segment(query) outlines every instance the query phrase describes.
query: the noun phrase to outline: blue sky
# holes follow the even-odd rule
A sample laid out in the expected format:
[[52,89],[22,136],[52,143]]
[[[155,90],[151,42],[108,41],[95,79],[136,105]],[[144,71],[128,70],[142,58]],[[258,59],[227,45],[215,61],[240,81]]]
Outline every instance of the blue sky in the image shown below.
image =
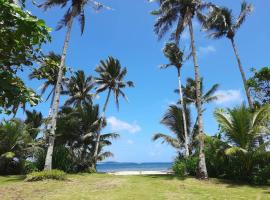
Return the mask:
[[[158,66],[167,62],[161,51],[167,39],[158,41],[152,29],[156,18],[149,14],[157,5],[146,0],[103,0],[102,2],[114,9],[112,10],[104,10],[96,13],[89,6],[86,11],[86,25],[84,35],[80,36],[80,30],[77,21],[73,26],[66,64],[75,70],[82,69],[89,75],[95,75],[94,70],[101,59],[105,59],[109,56],[113,56],[119,59],[123,65],[128,68],[128,79],[135,81],[136,88],[125,90],[130,102],[120,101],[120,111],[118,112],[111,98],[107,111],[108,125],[105,131],[118,131],[121,135],[120,139],[113,142],[113,146],[109,148],[116,156],[109,160],[118,161],[147,162],[162,161],[172,161],[176,155],[174,150],[165,144],[150,141],[153,133],[160,132],[170,134],[169,130],[158,123],[169,105],[176,102],[178,97],[173,91],[177,86],[177,78],[175,69],[160,70]],[[219,101],[207,105],[204,115],[204,122],[205,132],[210,135],[217,133],[218,129],[212,111],[217,107],[226,107],[236,105],[246,100],[240,75],[230,42],[226,39],[216,40],[207,39],[205,33],[201,32],[199,24],[194,21],[196,45],[198,50],[199,63],[201,74],[204,78],[205,89],[216,83],[220,84],[219,93],[220,97]],[[269,9],[270,1],[253,0],[254,11],[237,33],[236,42],[248,77],[250,67],[260,68],[269,64],[270,28],[267,21],[270,17]],[[65,29],[58,31],[54,30],[58,22],[64,14],[64,9],[55,8],[45,12],[29,4],[27,9],[40,18],[44,19],[49,27],[53,28],[52,33],[52,42],[44,46],[43,52],[54,51],[60,54],[62,47],[65,33]],[[230,0],[226,1],[218,0],[212,0],[216,4],[231,7],[237,15],[240,9],[240,1]],[[188,61],[183,68],[182,75],[183,82],[188,77],[194,77],[192,61]],[[29,86],[37,90],[42,83],[38,81],[28,81],[26,71],[22,76]],[[35,107],[47,116],[49,108],[49,103],[45,102]],[[182,41],[183,47],[189,50],[189,37],[185,31]],[[105,93],[95,102],[103,105]],[[24,116],[20,111],[18,117]]]

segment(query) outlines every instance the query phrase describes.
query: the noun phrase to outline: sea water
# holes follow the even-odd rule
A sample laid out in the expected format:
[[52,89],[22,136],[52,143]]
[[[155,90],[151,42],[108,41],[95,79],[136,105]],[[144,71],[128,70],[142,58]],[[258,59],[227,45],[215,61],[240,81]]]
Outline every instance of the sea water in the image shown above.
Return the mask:
[[158,162],[144,163],[140,163],[122,162],[106,162],[102,163],[98,163],[97,166],[97,171],[100,172],[109,172],[128,171],[166,171],[171,169],[172,165],[172,163],[170,162]]

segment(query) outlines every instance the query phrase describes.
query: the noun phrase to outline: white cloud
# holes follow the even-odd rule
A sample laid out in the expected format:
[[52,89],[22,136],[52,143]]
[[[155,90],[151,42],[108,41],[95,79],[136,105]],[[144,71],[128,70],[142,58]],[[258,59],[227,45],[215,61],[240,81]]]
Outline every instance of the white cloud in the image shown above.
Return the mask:
[[217,97],[216,103],[219,104],[224,104],[240,102],[242,101],[242,97],[241,92],[240,90],[218,90],[215,94]]
[[204,47],[199,47],[199,53],[202,54],[207,54],[216,52],[216,50],[214,46],[209,45]]
[[134,144],[134,141],[129,139],[128,141],[127,139],[127,143],[131,145]]
[[108,124],[109,124],[112,131],[126,131],[130,133],[135,133],[140,131],[141,129],[141,127],[135,122],[134,122],[131,124],[120,120],[113,116],[112,116],[107,119]]

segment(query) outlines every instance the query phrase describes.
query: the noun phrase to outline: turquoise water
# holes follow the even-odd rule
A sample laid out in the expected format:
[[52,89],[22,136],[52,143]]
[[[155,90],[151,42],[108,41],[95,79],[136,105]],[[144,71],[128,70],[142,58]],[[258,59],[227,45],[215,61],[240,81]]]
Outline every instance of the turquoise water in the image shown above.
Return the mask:
[[106,163],[101,163],[97,164],[97,171],[100,172],[108,172],[127,171],[160,171],[167,170],[171,169],[172,165],[172,163],[157,162],[153,163],[131,163],[109,162],[104,162]]

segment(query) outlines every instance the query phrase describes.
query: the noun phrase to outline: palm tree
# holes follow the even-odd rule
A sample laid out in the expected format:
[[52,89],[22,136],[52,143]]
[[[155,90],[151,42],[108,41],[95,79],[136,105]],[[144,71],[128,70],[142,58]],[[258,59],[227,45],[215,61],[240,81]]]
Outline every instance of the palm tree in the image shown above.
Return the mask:
[[58,29],[63,28],[61,27],[66,26],[67,28],[66,34],[63,47],[57,80],[55,91],[55,96],[53,102],[52,117],[50,130],[48,147],[46,156],[44,170],[52,170],[52,157],[55,137],[55,133],[57,116],[58,112],[60,95],[61,91],[61,86],[66,57],[71,31],[73,23],[75,17],[78,17],[81,27],[81,34],[83,34],[85,22],[85,10],[84,12],[85,7],[88,3],[92,3],[94,9],[99,10],[104,7],[102,4],[93,0],[80,0],[82,1],[74,0],[47,0],[39,6],[45,8],[45,10],[52,7],[57,6],[64,7],[69,5],[69,7],[63,18],[59,24]]
[[[88,170],[92,170],[92,166],[96,164],[93,155],[96,143],[97,135],[100,131],[99,116],[99,106],[85,103],[81,107],[73,108],[67,107],[63,107],[59,114],[59,118],[57,122],[57,128],[56,132],[57,136],[56,141],[57,146],[65,146],[69,151],[72,159],[74,171],[79,172]],[[111,139],[115,139],[119,137],[119,135],[115,133],[108,133],[104,134],[100,134],[100,143],[97,156],[97,160],[100,161],[107,157],[114,156],[110,151],[104,151],[104,147],[112,144]],[[107,125],[105,119],[103,122],[102,129]]]
[[172,66],[176,67],[177,71],[178,81],[178,87],[179,97],[180,101],[179,101],[182,108],[182,118],[183,120],[179,123],[183,123],[184,132],[185,140],[185,156],[188,157],[189,155],[188,145],[189,143],[188,139],[187,126],[185,113],[184,98],[183,100],[182,88],[180,72],[182,65],[183,67],[184,57],[184,53],[179,49],[175,43],[167,43],[163,51],[165,56],[169,59],[170,62],[171,63],[160,66],[163,68],[167,68],[171,66]]
[[[59,69],[59,65],[61,60],[61,56],[51,51],[43,59],[40,64],[39,68],[33,70],[29,76],[30,79],[44,80],[45,82],[41,85],[40,90],[41,88],[41,95],[43,95],[50,86],[52,87],[45,101],[46,101],[51,97],[50,109],[49,111],[48,118],[52,117],[51,116],[52,108],[55,92],[55,91],[57,80]],[[63,76],[61,86],[61,90],[63,90],[66,85],[68,79]],[[65,66],[63,74],[64,73],[65,75],[67,68]]]
[[204,150],[204,140],[202,112],[202,103],[200,91],[200,80],[199,67],[198,63],[194,37],[192,19],[196,16],[199,11],[205,7],[210,5],[204,3],[200,0],[157,0],[161,8],[151,13],[159,17],[158,18],[155,24],[155,32],[158,36],[159,40],[170,30],[174,27],[176,27],[171,35],[173,39],[175,39],[177,45],[179,43],[180,37],[185,28],[188,27],[191,41],[192,56],[193,58],[195,76],[196,86],[196,105],[198,116],[198,128],[200,137],[200,149],[198,177],[201,179],[207,179],[208,177],[205,159]]
[[242,171],[246,177],[250,177],[252,169],[255,163],[255,160],[259,157],[265,155],[265,151],[266,147],[270,145],[270,141],[262,143],[258,141],[260,137],[270,134],[270,130],[268,126],[270,118],[270,109],[269,105],[265,105],[254,112],[254,111],[248,108],[244,105],[230,109],[223,110],[221,109],[216,110],[214,114],[217,121],[218,121],[221,132],[224,133],[228,143],[230,147],[226,149],[225,153],[230,156],[238,155],[241,160],[242,164]]
[[[183,88],[184,102],[188,104],[195,104],[196,106],[196,82],[194,79],[190,78],[189,77],[186,81],[186,86],[182,86]],[[201,78],[200,85],[202,104],[202,106],[207,103],[213,102],[213,101],[217,100],[217,96],[215,94],[218,89],[219,85],[220,84],[214,84],[210,89],[205,92],[204,91],[203,78]],[[174,91],[178,93],[178,89]]]
[[40,128],[43,123],[43,116],[41,112],[37,112],[36,110],[30,111],[26,110],[26,118],[24,122],[25,124],[29,126],[29,127],[28,131],[31,136],[34,139],[32,140],[36,139],[40,130]]
[[27,157],[28,153],[28,145],[33,142],[33,140],[29,133],[25,124],[21,120],[17,119],[13,119],[9,121],[2,121],[0,124],[0,174],[11,173],[7,171],[10,170],[10,166],[12,166],[12,170],[16,170],[16,165],[18,165],[18,163],[22,163]]
[[[160,123],[164,125],[174,134],[175,134],[175,137],[161,133],[157,133],[153,136],[152,140],[155,141],[159,139],[162,139],[162,143],[167,143],[177,150],[179,155],[183,154],[182,153],[183,146],[186,152],[186,140],[183,123],[183,109],[176,105],[170,105],[168,109],[164,115]],[[197,134],[196,128],[197,130],[196,124],[194,124],[192,128],[191,119],[191,117],[189,107],[185,108],[185,115],[187,128],[187,132],[189,140],[188,147],[189,154],[191,154],[195,143],[195,138]]]
[[[182,86],[184,103],[188,105],[190,104],[194,104],[196,106],[197,101],[196,100],[196,82],[195,80],[191,78],[187,78],[186,82],[186,86]],[[206,111],[205,110],[203,107],[204,104],[213,102],[213,101],[217,100],[217,96],[215,94],[218,89],[219,85],[220,84],[214,84],[210,89],[205,92],[204,93],[204,89],[203,78],[201,78],[200,85],[200,92],[202,95],[201,100],[202,98],[202,112]],[[198,114],[194,125],[198,128]],[[175,92],[178,93],[179,93],[179,89],[176,89]],[[193,129],[196,130],[198,129]]]
[[241,74],[244,85],[245,90],[250,108],[253,109],[254,107],[254,103],[252,97],[250,93],[250,89],[247,83],[246,77],[244,71],[237,48],[235,42],[235,36],[237,31],[241,26],[245,20],[247,16],[252,10],[253,6],[243,1],[241,7],[241,11],[238,17],[236,18],[232,15],[232,10],[225,7],[219,7],[213,6],[210,12],[206,15],[200,15],[199,19],[201,20],[203,25],[205,29],[211,32],[209,36],[215,39],[218,39],[222,37],[226,37],[230,40],[237,60],[239,69]]
[[92,104],[92,98],[95,96],[89,92],[94,88],[94,81],[92,77],[91,76],[87,77],[85,75],[84,71],[78,70],[80,71],[75,72],[75,75],[70,78],[69,83],[67,89],[64,93],[69,95],[69,97],[66,101],[64,106],[68,106],[72,105],[75,107],[80,107],[84,104]]
[[[94,70],[98,73],[99,77],[95,78],[95,81],[98,86],[96,89],[96,93],[98,94],[107,90],[108,90],[107,96],[102,110],[100,121],[100,125],[101,127],[105,118],[105,113],[109,100],[111,93],[115,94],[114,95],[115,102],[118,109],[119,109],[119,96],[121,96],[126,100],[128,99],[123,91],[124,88],[129,87],[134,87],[134,85],[132,81],[124,81],[125,77],[127,73],[127,69],[122,67],[119,60],[112,57],[110,57],[105,61],[101,60],[99,66]],[[100,138],[100,134],[98,131],[97,139],[94,151],[94,156],[95,162],[97,159],[97,155],[99,147]]]

